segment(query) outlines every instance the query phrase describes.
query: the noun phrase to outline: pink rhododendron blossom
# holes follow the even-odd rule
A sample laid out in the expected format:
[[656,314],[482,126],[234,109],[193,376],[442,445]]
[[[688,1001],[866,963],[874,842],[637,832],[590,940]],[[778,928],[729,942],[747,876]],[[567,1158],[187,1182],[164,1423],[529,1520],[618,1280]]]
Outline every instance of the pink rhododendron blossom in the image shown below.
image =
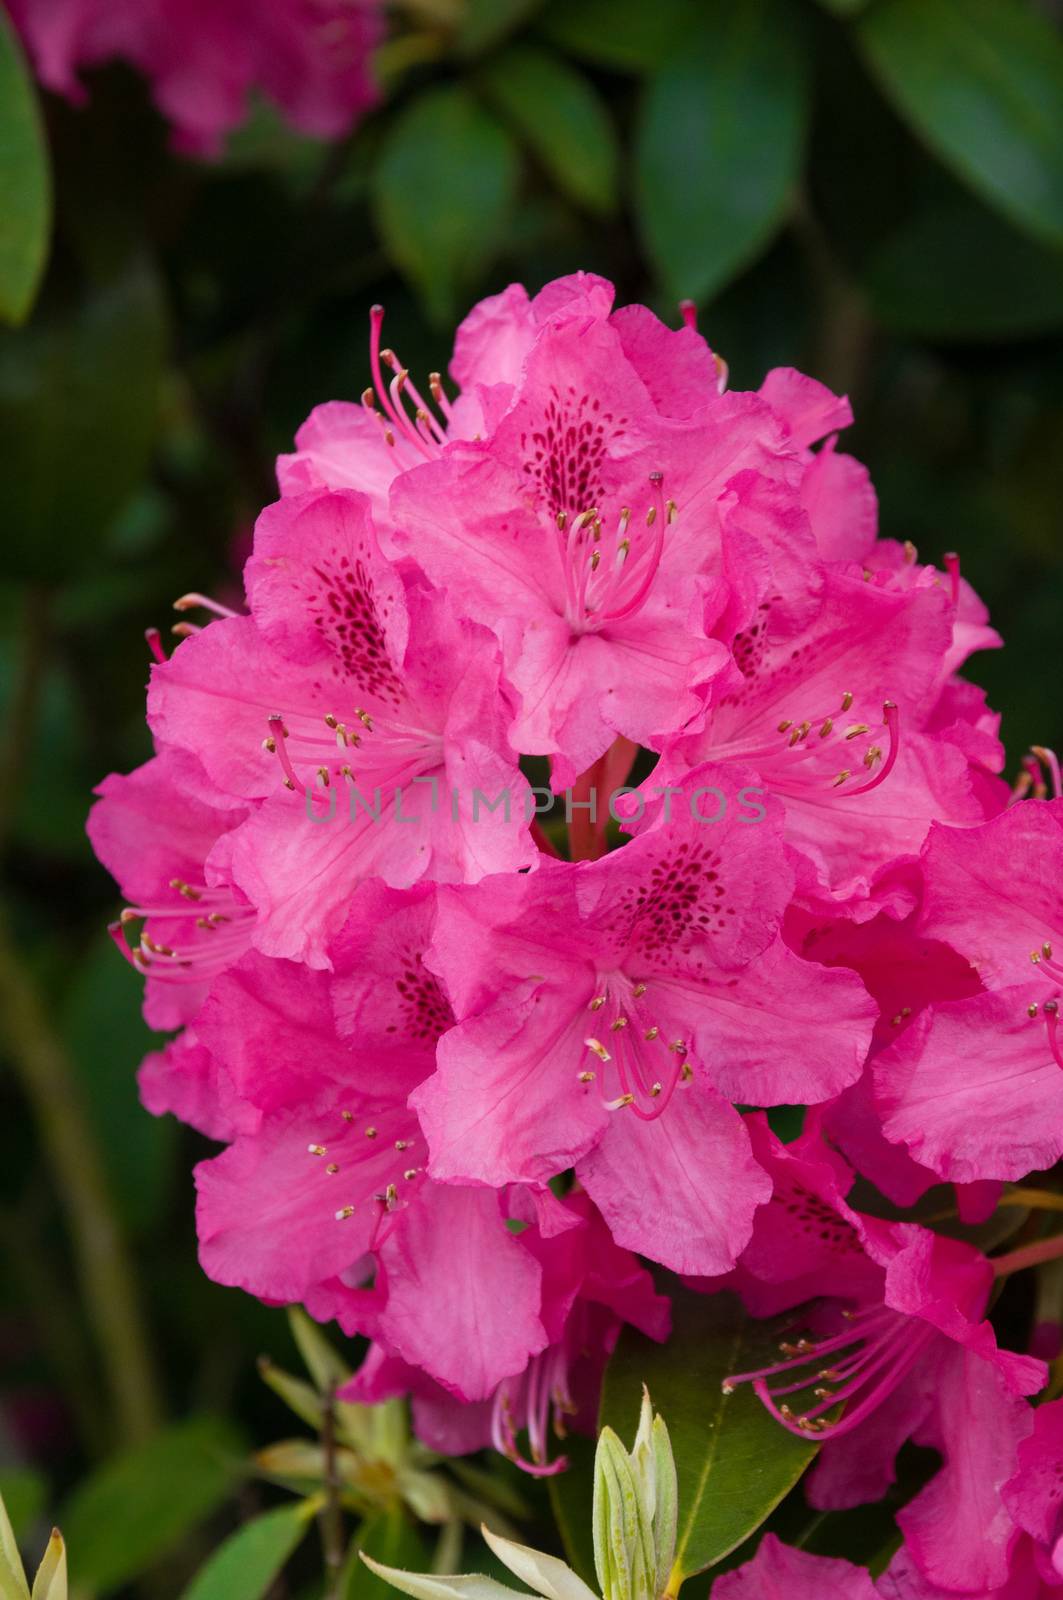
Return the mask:
[[1063,801],[1026,800],[978,829],[932,828],[924,852],[925,891],[920,930],[949,945],[976,975],[980,989],[966,998],[946,999],[918,1017],[874,1063],[875,1099],[887,1139],[904,1144],[915,1158],[941,1176],[962,1182],[978,1179],[1014,1179],[1052,1164],[1063,1152],[1063,1036],[1059,1031],[1059,1008],[1063,987],[1063,901],[1058,890],[1063,863]]
[[[96,790],[100,797],[86,824],[95,852],[112,872],[130,903],[111,930],[131,962],[147,975],[145,1015],[152,1027],[168,1030],[194,1018],[212,978],[249,948],[255,913],[239,890],[207,873],[206,862],[221,836],[247,818],[248,806],[214,788],[193,755],[166,748],[130,775],[111,774]],[[131,926],[142,927],[138,944],[132,948],[127,937]]]
[[781,1146],[758,1116],[750,1120],[754,1147],[773,1180],[773,1199],[760,1212],[732,1283],[758,1315],[801,1307],[777,1363],[758,1372],[733,1374],[724,1391],[749,1381],[766,1407],[788,1431],[824,1441],[808,1484],[815,1505],[831,1509],[879,1498],[892,1482],[896,1452],[909,1436],[940,1451],[945,1465],[898,1516],[910,1552],[925,1577],[947,1587],[991,1586],[1006,1577],[1006,1533],[1011,1524],[1000,1493],[1008,1469],[1004,1441],[1017,1445],[1031,1423],[1024,1399],[1044,1384],[1044,1363],[999,1348],[985,1314],[994,1277],[993,1265],[971,1246],[909,1223],[888,1223],[853,1210],[844,1198],[852,1177],[812,1126],[791,1146]]
[[[609,283],[579,272],[530,295],[517,284],[478,305],[458,330],[449,375],[412,379],[372,309],[363,397],[319,405],[278,464],[279,499],[258,517],[240,612],[190,594],[177,607],[206,607],[167,660],[157,632],[147,706],[157,754],[134,773],[104,780],[89,832],[128,900],[114,935],[147,980],[148,1019],[177,1033],[142,1064],[141,1097],[226,1146],[196,1169],[200,1258],[211,1277],[370,1341],[346,1398],[409,1396],[420,1440],[447,1455],[493,1446],[537,1476],[564,1470],[566,1430],[593,1432],[604,1370],[625,1324],[661,1341],[670,1327],[667,1268],[708,1294],[736,1290],[753,1316],[787,1319],[777,1360],[727,1381],[749,1385],[782,1428],[820,1447],[806,1487],[817,1508],[846,1508],[886,1494],[906,1441],[937,1451],[939,1465],[896,1514],[905,1544],[881,1579],[763,1537],[753,1561],[715,1581],[722,1600],[930,1600],[946,1594],[1040,1600],[1061,1590],[1060,1401],[1034,1411],[1044,1363],[1000,1346],[988,1316],[994,1284],[1063,1252],[1042,1195],[1017,1249],[994,1259],[953,1233],[992,1217],[1004,1182],[1029,1179],[1063,1155],[1063,843],[1063,799],[1034,800],[1059,764],[1039,750],[1014,794],[1005,787],[997,716],[961,673],[971,653],[1000,643],[954,555],[921,562],[911,545],[880,539],[868,473],[837,447],[849,402],[793,369],[775,369],[756,392],[729,392],[726,367],[692,325],[670,330],[644,307],[615,308]],[[803,1132],[788,1146],[771,1134],[762,1107],[804,1107]],[[956,1186],[920,1218],[896,1219],[941,1181]],[[1003,1339],[1040,1350],[1043,1334],[1013,1336],[1008,1299],[998,1320]],[[1058,1325],[1039,1287],[1036,1318]]]
[[772,1534],[767,1534],[761,1541],[754,1559],[719,1578],[713,1586],[713,1600],[876,1600],[876,1588],[867,1572],[844,1561],[822,1557],[785,1545]]
[[[220,792],[258,805],[243,825],[227,835],[210,862],[256,909],[253,943],[263,952],[325,966],[327,943],[343,922],[351,889],[374,874],[399,887],[424,878],[460,881],[530,865],[536,853],[523,818],[525,785],[504,737],[505,705],[496,648],[486,630],[456,618],[443,598],[404,578],[381,556],[364,498],[348,491],[286,498],[262,514],[246,576],[251,615],[214,621],[153,670],[148,710],[158,738],[195,753]],[[493,800],[501,790],[511,797],[504,812],[476,811],[476,791]]]
[[[656,809],[653,821],[631,844],[601,860],[576,865],[546,862],[520,885],[492,877],[471,893],[443,894],[429,960],[453,996],[459,1022],[440,1042],[437,1071],[413,1097],[430,1149],[430,1172],[443,1179],[541,1182],[572,1166],[622,1244],[684,1272],[725,1271],[748,1237],[753,1208],[769,1195],[763,1173],[751,1158],[743,1125],[727,1101],[824,1100],[855,1079],[866,1049],[874,1007],[853,976],[801,963],[776,932],[792,885],[781,844],[779,803],[765,799],[766,819],[749,824],[734,806],[712,826],[694,815],[705,794],[714,809],[732,775],[703,767]],[[791,1029],[807,1026],[806,1046],[797,1058],[787,1043]]]
[[[477,1404],[463,1403],[421,1372],[376,1345],[344,1393],[344,1398],[370,1402],[406,1392],[412,1394],[414,1423],[420,1439],[431,1448],[447,1454],[461,1454],[491,1444],[534,1475],[552,1475],[564,1469],[568,1461],[550,1445],[551,1430],[559,1441],[570,1431],[594,1435],[602,1373],[625,1321],[657,1340],[665,1339],[669,1326],[669,1302],[655,1291],[649,1274],[630,1253],[617,1246],[586,1195],[576,1191],[562,1203],[572,1225],[548,1234],[532,1226],[520,1236],[542,1267],[541,1317],[549,1337],[549,1346],[532,1358],[523,1372],[503,1380],[490,1398]],[[527,1459],[518,1440],[527,1434]]]
[[191,155],[212,156],[219,153],[225,136],[247,117],[249,93],[262,91],[302,133],[330,139],[345,133],[377,97],[369,60],[384,31],[381,0],[137,0],[134,5],[105,0],[9,0],[10,8],[44,84],[75,101],[85,97],[78,73],[117,58],[133,64],[150,80],[157,105],[173,126],[175,146]]

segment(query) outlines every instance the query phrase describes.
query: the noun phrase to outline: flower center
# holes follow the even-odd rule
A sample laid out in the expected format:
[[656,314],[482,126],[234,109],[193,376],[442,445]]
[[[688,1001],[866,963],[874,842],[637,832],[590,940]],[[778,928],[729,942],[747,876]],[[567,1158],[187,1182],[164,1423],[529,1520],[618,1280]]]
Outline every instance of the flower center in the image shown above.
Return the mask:
[[877,788],[890,774],[900,749],[899,709],[893,700],[884,701],[880,715],[868,705],[861,706],[851,690],[844,692],[837,706],[809,716],[807,707],[781,719],[771,734],[737,739],[712,746],[711,755],[717,759],[750,761],[770,774],[774,788],[797,797],[820,799],[828,789],[839,790],[844,798],[855,798]]
[[613,973],[603,980],[588,1009],[598,1021],[599,1034],[585,1038],[584,1047],[599,1065],[582,1067],[577,1080],[584,1086],[599,1083],[603,1104],[610,1112],[630,1109],[639,1120],[652,1121],[664,1114],[678,1086],[690,1082],[694,1074],[684,1039],[669,1040],[653,1019],[647,997],[650,987],[646,982],[629,980],[624,973]]
[[[548,1438],[551,1422],[557,1438],[565,1437],[564,1417],[576,1411],[569,1389],[568,1366],[563,1343],[558,1343],[532,1358],[524,1372],[516,1377],[504,1380],[496,1391],[491,1410],[491,1439],[494,1447],[530,1475],[540,1477],[557,1475],[568,1467],[567,1457],[561,1456],[549,1461]],[[520,1453],[516,1437],[523,1429],[527,1432],[531,1460]]]
[[593,506],[571,518],[563,509],[556,514],[557,543],[565,589],[564,617],[576,634],[597,631],[634,615],[643,607],[656,577],[664,547],[665,531],[678,515],[674,500],[664,501],[662,472],[650,474],[651,502],[642,519],[633,519],[630,507],[621,507],[612,535],[605,533],[598,509]]
[[[174,877],[168,886],[175,894],[174,902],[124,907],[118,920],[107,928],[124,958],[141,973],[170,984],[202,983],[210,980],[242,955],[249,947],[255,913],[252,907],[237,901],[230,888],[188,883]],[[131,924],[136,922],[143,923],[137,945],[130,945],[128,935]]]
[[[782,1341],[779,1348],[784,1360],[760,1369],[729,1376],[721,1385],[726,1396],[739,1384],[749,1382],[766,1409],[783,1426],[797,1437],[813,1434],[829,1439],[841,1437],[860,1424],[899,1387],[933,1336],[933,1329],[927,1324],[878,1304],[855,1311],[842,1310],[843,1331],[831,1336]],[[782,1398],[802,1394],[806,1397],[798,1407]],[[843,1408],[837,1416],[828,1416],[837,1406]],[[782,1378],[773,1386],[770,1380]]]

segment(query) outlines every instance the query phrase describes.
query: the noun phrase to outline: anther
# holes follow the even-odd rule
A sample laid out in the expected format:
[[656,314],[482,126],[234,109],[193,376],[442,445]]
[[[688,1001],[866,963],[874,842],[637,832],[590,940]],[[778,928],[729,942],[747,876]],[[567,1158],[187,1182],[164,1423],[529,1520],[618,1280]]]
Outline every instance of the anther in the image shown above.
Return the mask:
[[784,733],[792,727],[792,719],[785,719],[778,724],[777,730],[780,734]]
[[847,781],[852,775],[850,769],[845,769],[838,774],[832,781],[832,786],[837,787]]
[[584,1040],[585,1046],[595,1054],[603,1063],[607,1063],[611,1060],[611,1056],[604,1046],[598,1039],[591,1037]]
[[340,1170],[338,1164],[334,1162],[329,1162],[325,1169],[327,1174],[334,1175]]
[[409,1146],[409,1141],[400,1139],[395,1141],[394,1148],[399,1152],[406,1150]]
[[1038,1017],[1039,1008],[1037,1003],[1033,1002],[1027,1006],[1027,1015],[1032,1019]]
[[645,1032],[643,1036],[646,1041],[651,1042],[657,1039],[659,1035],[659,1029],[657,1026],[653,1026]]
[[365,1130],[365,1137],[371,1140],[377,1138],[378,1131],[375,1126],[368,1126]]
[[355,1208],[353,1205],[347,1205],[334,1212],[335,1220],[340,1221],[348,1219],[354,1214]]
[[582,1071],[578,1075],[578,1082],[585,1084],[595,1081],[597,1075],[593,1070]]
[[647,986],[645,983],[641,982],[634,986],[633,995],[636,998],[640,998],[647,992]]
[[589,1004],[588,1009],[593,1012],[599,1010],[606,1002],[606,995],[600,995],[593,998]]
[[348,1110],[343,1110],[341,1113],[342,1119],[347,1122],[352,1122],[354,1119],[354,1113]]
[[618,1015],[611,1025],[611,1031],[620,1031],[624,1029],[628,1026],[628,1020],[626,1016],[622,1015]]
[[321,1156],[327,1153],[326,1146],[319,1144],[312,1143],[308,1145],[308,1153],[317,1156]]
[[824,720],[819,730],[819,737],[824,738],[828,736],[832,730],[833,726],[833,720],[829,717]]
[[858,723],[847,729],[844,736],[848,742],[870,731],[869,725],[862,723]]
[[841,701],[841,710],[846,713],[852,706],[854,697],[852,692],[847,691],[843,693]]

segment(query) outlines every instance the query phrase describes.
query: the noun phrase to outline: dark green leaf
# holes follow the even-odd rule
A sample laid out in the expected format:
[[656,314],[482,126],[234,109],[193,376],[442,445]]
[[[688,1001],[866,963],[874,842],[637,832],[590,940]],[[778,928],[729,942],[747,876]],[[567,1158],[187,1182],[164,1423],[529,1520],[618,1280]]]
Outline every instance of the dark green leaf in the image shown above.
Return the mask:
[[865,8],[870,0],[820,0],[820,4],[829,11],[840,16],[854,15]]
[[51,225],[51,180],[47,149],[42,123],[29,71],[6,12],[0,8],[0,317],[10,323],[20,324],[29,313],[44,268]]
[[699,0],[614,0],[554,0],[544,15],[542,31],[556,44],[595,63],[636,73],[653,71],[662,64],[700,15]]
[[882,0],[859,19],[856,33],[872,67],[895,106],[925,142],[972,187],[1022,227],[1056,244],[1063,244],[1063,45],[1049,23],[1019,0]]
[[58,1518],[70,1553],[72,1585],[107,1592],[120,1586],[164,1556],[226,1499],[237,1483],[242,1442],[230,1425],[212,1417],[199,1417],[167,1428],[143,1445],[112,1458],[76,1489]]
[[455,42],[458,54],[466,57],[478,54],[496,44],[532,15],[542,5],[542,0],[466,0],[461,23]]
[[890,329],[906,335],[936,340],[999,340],[1033,335],[1063,326],[1063,263],[1058,256],[973,202],[961,201],[914,218],[875,254],[863,279],[876,317]]
[[426,1571],[428,1564],[428,1555],[419,1531],[401,1508],[397,1507],[363,1523],[352,1543],[341,1586],[341,1600],[393,1600],[395,1591],[361,1562],[358,1554],[362,1551],[383,1564],[411,1571]]
[[[172,1118],[152,1118],[139,1103],[135,1071],[146,1053],[161,1046],[142,1019],[143,984],[118,954],[111,939],[102,931],[80,964],[65,1004],[62,1022],[64,1038],[76,1064],[117,1205],[127,1227],[139,1233],[157,1223],[167,1193],[178,1130]],[[83,811],[86,796],[79,796]]]
[[673,295],[702,299],[712,295],[765,248],[785,217],[802,159],[807,109],[807,89],[802,50],[793,19],[777,0],[746,0],[740,4],[711,8],[650,85],[636,140],[638,217],[649,249],[667,288]]
[[471,289],[499,243],[515,196],[520,156],[507,132],[461,87],[447,87],[427,92],[402,111],[388,132],[373,175],[373,198],[379,229],[392,258],[417,287],[431,316],[441,323],[454,317],[460,296]]
[[502,115],[508,119],[558,185],[575,200],[597,213],[608,212],[615,205],[618,153],[615,131],[606,107],[585,78],[551,53],[530,45],[514,45],[492,61],[482,76],[483,87]]
[[758,1527],[792,1487],[815,1454],[816,1445],[793,1437],[774,1421],[746,1384],[725,1397],[721,1385],[731,1373],[753,1370],[776,1358],[771,1326],[752,1320],[732,1294],[701,1295],[681,1289],[673,1297],[673,1337],[662,1346],[627,1327],[606,1373],[601,1416],[625,1441],[633,1438],[638,1422],[643,1383],[668,1426],[677,1463],[680,1501],[675,1576],[684,1579],[716,1563]]
[[564,1452],[569,1461],[568,1471],[547,1480],[554,1519],[562,1539],[568,1562],[592,1589],[597,1592],[592,1523],[595,1441],[579,1435],[573,1435],[565,1440]]
[[304,1536],[311,1520],[304,1503],[295,1503],[264,1514],[243,1525],[219,1547],[184,1592],[183,1600],[261,1600]]
[[102,537],[141,481],[155,433],[165,335],[158,283],[144,266],[133,266],[74,308],[35,321],[33,325],[0,341],[0,473],[5,483],[4,527],[9,567],[23,575],[46,577],[53,582],[99,561]]

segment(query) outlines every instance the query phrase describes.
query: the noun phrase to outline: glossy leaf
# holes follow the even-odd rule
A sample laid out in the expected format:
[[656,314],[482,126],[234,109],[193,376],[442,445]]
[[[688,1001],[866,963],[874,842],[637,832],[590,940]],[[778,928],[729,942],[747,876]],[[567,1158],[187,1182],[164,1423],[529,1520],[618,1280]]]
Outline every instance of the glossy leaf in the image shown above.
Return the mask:
[[9,566],[22,575],[52,579],[99,563],[104,535],[143,478],[155,433],[162,375],[164,324],[158,282],[143,265],[135,265],[89,294],[80,304],[35,320],[33,325],[0,341],[0,473],[5,483],[4,524]]
[[635,73],[652,71],[662,65],[700,15],[702,8],[698,0],[583,0],[553,0],[542,18],[542,32],[560,47],[597,64]]
[[0,318],[15,325],[23,321],[31,309],[44,268],[51,226],[52,195],[49,160],[42,122],[30,72],[6,12],[0,8]]
[[471,290],[499,243],[515,197],[520,156],[507,131],[462,87],[446,87],[423,94],[400,113],[387,134],[372,179],[373,198],[378,227],[393,260],[417,287],[431,316],[441,323],[454,318],[460,298]]
[[1063,246],[1063,43],[1047,21],[1020,0],[882,0],[858,19],[857,35],[875,74],[898,111],[938,156],[993,205],[1031,233]]
[[547,1479],[552,1512],[563,1543],[568,1562],[584,1581],[593,1587],[597,1584],[595,1565],[592,1520],[595,1448],[595,1441],[579,1435],[572,1435],[565,1440],[564,1452],[569,1462],[568,1471]]
[[261,1600],[303,1538],[311,1522],[312,1510],[304,1503],[295,1503],[266,1513],[243,1525],[218,1548],[183,1593],[182,1600]]
[[606,1374],[600,1418],[623,1437],[631,1435],[638,1423],[643,1384],[668,1427],[677,1466],[679,1489],[679,1525],[672,1585],[713,1565],[751,1534],[790,1490],[814,1456],[816,1446],[793,1437],[773,1421],[747,1385],[725,1397],[721,1385],[726,1376],[763,1365],[775,1348],[771,1326],[750,1318],[732,1294],[701,1295],[681,1289],[673,1298],[673,1334],[667,1345],[658,1345],[630,1328],[625,1329]]
[[467,57],[476,55],[496,45],[519,26],[528,20],[541,6],[543,0],[465,0],[461,23],[455,42],[457,54]]
[[889,328],[906,335],[935,340],[998,340],[1026,337],[1063,327],[1063,263],[1058,255],[978,205],[961,203],[916,217],[882,246],[870,262],[863,280],[876,318]]
[[230,1425],[212,1417],[196,1417],[163,1430],[143,1445],[114,1457],[78,1486],[59,1517],[70,1552],[73,1583],[104,1594],[120,1586],[167,1554],[231,1494],[238,1480],[242,1442]]
[[484,71],[482,82],[489,97],[556,182],[572,199],[599,213],[611,211],[615,203],[618,160],[616,136],[608,111],[585,77],[550,53],[529,45],[515,45],[503,53]]
[[637,211],[647,246],[671,295],[704,299],[714,294],[765,248],[785,218],[801,165],[807,117],[807,84],[801,43],[793,17],[777,0],[745,0],[740,4],[709,9],[650,85],[636,139]]

